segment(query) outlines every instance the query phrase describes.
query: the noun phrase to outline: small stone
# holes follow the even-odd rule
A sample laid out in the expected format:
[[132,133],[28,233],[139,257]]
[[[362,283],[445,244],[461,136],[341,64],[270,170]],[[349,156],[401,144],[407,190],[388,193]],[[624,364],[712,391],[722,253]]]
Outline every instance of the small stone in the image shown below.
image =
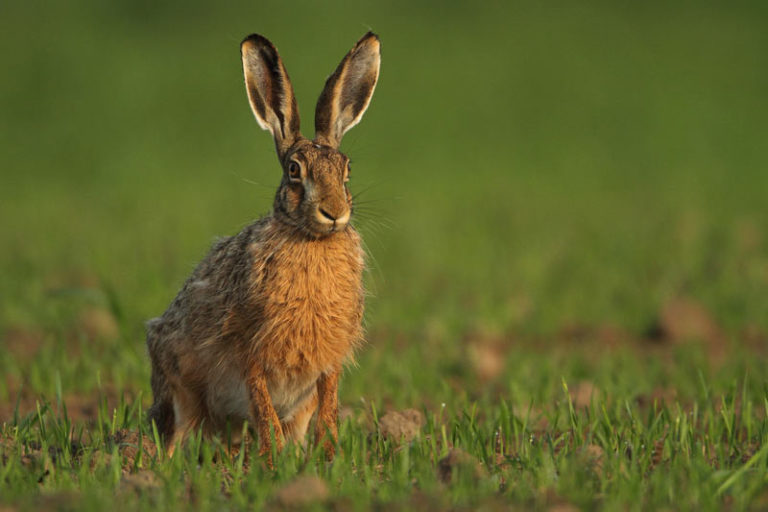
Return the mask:
[[425,419],[423,413],[415,409],[407,409],[402,411],[390,411],[383,415],[379,420],[379,428],[382,435],[386,438],[397,441],[408,442],[420,435],[421,429],[425,423]]

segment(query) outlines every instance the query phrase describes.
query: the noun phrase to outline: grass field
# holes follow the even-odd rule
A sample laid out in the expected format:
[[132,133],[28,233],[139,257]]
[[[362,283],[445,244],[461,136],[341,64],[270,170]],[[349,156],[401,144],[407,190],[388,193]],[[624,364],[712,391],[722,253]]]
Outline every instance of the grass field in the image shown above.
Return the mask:
[[[528,510],[765,510],[768,506],[768,11],[761,3],[612,3],[406,2],[380,3],[244,2],[213,6],[200,1],[108,3],[80,0],[44,6],[19,1],[0,8],[0,156],[0,510],[205,509],[282,508]],[[255,30],[274,41],[286,62],[310,136],[314,103],[324,80],[352,44],[370,28],[380,34],[383,46],[382,75],[369,111],[342,144],[354,162],[353,191],[361,193],[355,222],[367,242],[367,343],[342,380],[339,455],[331,465],[313,450],[287,449],[271,471],[254,455],[232,459],[224,454],[225,440],[192,440],[170,460],[157,450],[143,417],[151,401],[143,322],[161,313],[216,236],[231,234],[269,210],[280,176],[272,142],[251,117],[243,88],[237,44]]]

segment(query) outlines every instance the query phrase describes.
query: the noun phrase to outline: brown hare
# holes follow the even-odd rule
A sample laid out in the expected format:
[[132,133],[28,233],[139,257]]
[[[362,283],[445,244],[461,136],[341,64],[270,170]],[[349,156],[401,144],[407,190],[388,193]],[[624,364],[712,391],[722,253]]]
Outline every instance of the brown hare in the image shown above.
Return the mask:
[[279,451],[286,439],[302,442],[312,416],[316,410],[315,443],[330,433],[324,444],[327,456],[332,458],[337,437],[337,389],[341,368],[361,341],[364,294],[362,280],[364,257],[359,234],[349,225],[353,201],[348,189],[349,159],[338,150],[344,133],[359,122],[370,101],[379,76],[380,44],[378,36],[369,32],[359,40],[327,80],[316,107],[314,141],[301,136],[298,109],[289,77],[274,45],[260,34],[249,35],[241,44],[241,56],[249,104],[260,126],[272,133],[282,170],[282,180],[276,194],[272,213],[243,229],[239,234],[218,241],[191,275],[163,315],[147,323],[147,344],[152,366],[151,385],[155,400],[148,414],[171,452],[191,429],[202,428],[204,434],[239,432],[246,420],[260,439],[260,453],[270,453],[273,435]]

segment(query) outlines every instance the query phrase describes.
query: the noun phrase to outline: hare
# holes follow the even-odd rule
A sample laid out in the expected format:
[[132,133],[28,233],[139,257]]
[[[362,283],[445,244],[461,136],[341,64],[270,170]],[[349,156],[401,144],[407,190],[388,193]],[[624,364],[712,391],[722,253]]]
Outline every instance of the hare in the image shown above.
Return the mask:
[[290,80],[275,46],[260,34],[249,35],[240,45],[247,97],[258,124],[273,135],[283,177],[276,194],[272,213],[244,228],[239,234],[216,242],[206,257],[200,262],[163,315],[147,322],[147,345],[151,361],[153,402],[149,413],[170,453],[191,429],[202,428],[204,435],[239,431],[246,420],[259,437],[260,454],[271,453],[273,437],[279,451],[285,440],[303,441],[312,415],[316,412],[315,443],[324,442],[325,453],[332,459],[337,438],[337,391],[340,372],[362,340],[364,255],[359,234],[349,225],[353,201],[347,186],[350,172],[348,157],[338,150],[344,133],[359,122],[368,106],[378,79],[380,64],[380,40],[370,31],[357,42],[326,82],[315,109],[315,140],[305,139],[300,132],[299,113]]

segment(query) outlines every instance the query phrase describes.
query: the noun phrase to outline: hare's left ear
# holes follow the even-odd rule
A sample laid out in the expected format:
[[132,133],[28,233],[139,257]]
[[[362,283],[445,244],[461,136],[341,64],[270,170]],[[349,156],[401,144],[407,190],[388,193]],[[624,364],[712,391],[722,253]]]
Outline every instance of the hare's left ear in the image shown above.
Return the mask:
[[345,132],[358,123],[369,104],[378,79],[380,66],[380,41],[376,34],[368,31],[357,43],[341,62],[335,71],[327,80],[316,107],[315,120],[315,141],[338,148]]
[[260,126],[272,133],[279,158],[282,160],[286,152],[295,141],[301,137],[299,113],[292,86],[279,54],[273,44],[263,36],[252,34],[241,43],[241,53],[246,89],[252,110]]

